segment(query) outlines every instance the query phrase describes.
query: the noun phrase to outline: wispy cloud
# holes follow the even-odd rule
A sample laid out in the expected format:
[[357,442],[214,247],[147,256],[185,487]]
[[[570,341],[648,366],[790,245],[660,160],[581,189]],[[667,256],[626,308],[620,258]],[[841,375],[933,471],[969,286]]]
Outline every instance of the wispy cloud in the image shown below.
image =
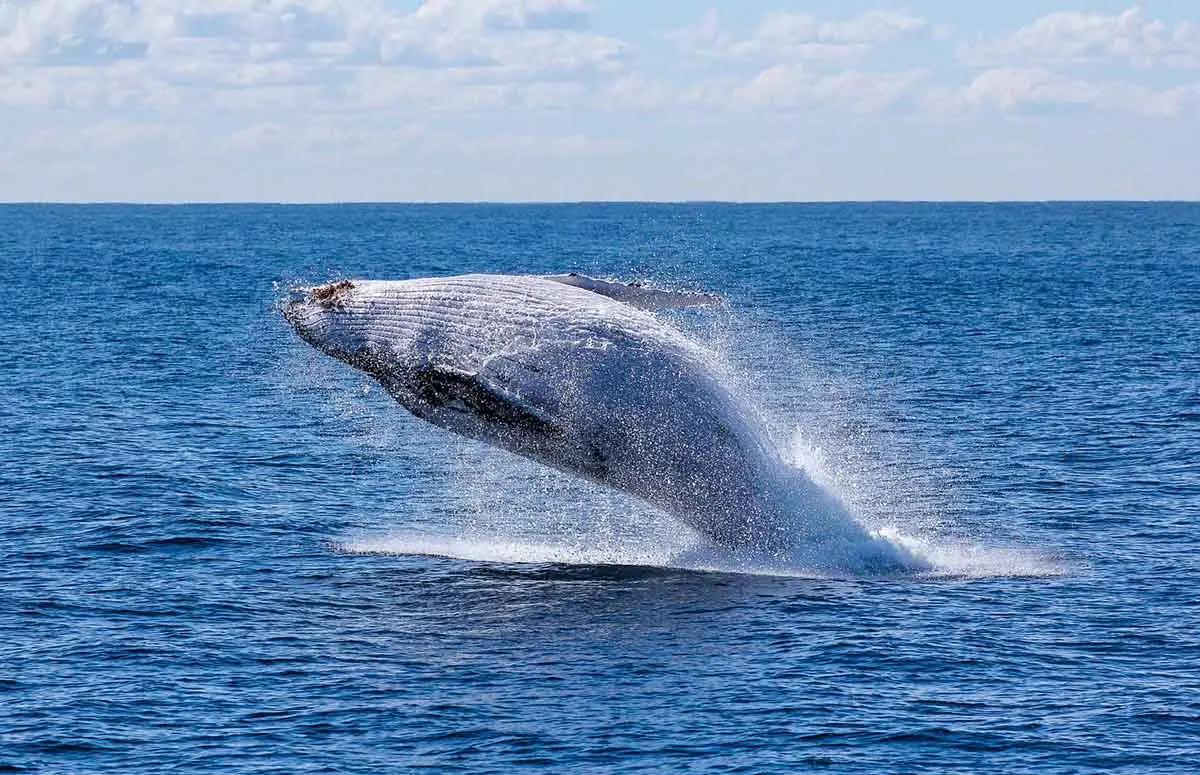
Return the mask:
[[[628,178],[631,193],[669,189],[646,181],[655,174],[713,182],[745,174],[733,189],[745,193],[755,180],[782,180],[798,155],[846,145],[840,158],[854,159],[877,152],[851,143],[908,144],[914,160],[938,150],[929,138],[985,129],[1001,148],[1010,126],[1038,125],[1060,140],[1071,131],[1135,122],[1139,132],[1188,137],[1200,132],[1200,10],[1080,10],[1046,9],[1008,27],[971,27],[961,12],[953,28],[931,0],[845,12],[832,3],[763,5],[711,0],[717,7],[641,4],[636,15],[615,13],[620,0],[97,0],[0,0],[0,136],[4,141],[4,181],[52,180],[38,171],[51,168],[75,181],[83,168],[116,170],[132,181],[152,166],[157,187],[198,170],[245,182],[250,161],[297,182],[312,170],[357,169],[346,185],[369,173],[384,192],[401,169],[405,180],[466,185],[493,160],[489,191],[501,191],[514,168],[541,170],[523,176],[522,196],[537,189],[538,176],[560,175],[552,191],[567,191],[585,176],[615,190]],[[0,183],[0,196],[29,183]],[[825,169],[827,153],[810,162],[809,169]],[[823,141],[809,144],[802,133],[820,131]],[[912,137],[902,142],[892,130],[903,125]],[[255,192],[271,187],[256,177]]]
[[1057,12],[1042,16],[1011,34],[963,47],[963,57],[969,62],[985,64],[1081,64],[1107,62],[1122,62],[1137,68],[1163,67],[1192,69],[1200,67],[1200,24],[1190,21],[1171,24],[1160,19],[1147,18],[1141,9],[1135,7],[1116,14],[1091,13],[1074,11]]
[[1148,117],[1169,118],[1200,105],[1200,85],[1188,85],[1164,89],[1155,89],[1126,81],[1079,79],[1041,68],[997,68],[982,72],[963,88],[945,96],[950,101],[942,107],[953,109],[969,108],[993,110],[1001,112],[1043,111],[1049,108],[1071,108],[1136,114]]
[[[575,0],[428,0],[412,12],[398,11],[378,0],[344,3],[327,0],[168,0],[141,4],[128,0],[41,0],[0,5],[0,70],[7,78],[8,104],[26,99],[41,107],[53,104],[111,104],[116,97],[99,93],[109,86],[122,93],[121,102],[140,92],[146,104],[161,107],[172,101],[163,92],[185,90],[187,100],[216,100],[212,93],[223,90],[277,90],[287,86],[299,99],[352,104],[361,93],[355,83],[379,81],[370,70],[454,71],[456,82],[481,81],[520,83],[601,78],[622,71],[625,46],[621,41],[590,32],[589,9]],[[35,90],[13,88],[18,80],[38,83]],[[319,95],[296,87],[321,88]]]
[[699,56],[775,62],[805,60],[845,60],[864,53],[887,41],[917,32],[927,26],[923,19],[902,12],[883,10],[870,11],[859,16],[847,19],[823,20],[812,14],[795,12],[769,12],[761,19],[750,35],[739,35],[724,27],[717,11],[709,10],[693,25],[675,30],[667,34],[685,53]]

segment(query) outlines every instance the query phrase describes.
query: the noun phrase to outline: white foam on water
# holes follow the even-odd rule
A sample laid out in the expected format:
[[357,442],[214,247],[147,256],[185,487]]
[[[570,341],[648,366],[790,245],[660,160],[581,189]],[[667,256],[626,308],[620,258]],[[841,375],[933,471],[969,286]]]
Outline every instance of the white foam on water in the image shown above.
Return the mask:
[[932,578],[1052,577],[1067,575],[1067,565],[1053,554],[1015,546],[991,546],[951,536],[944,529],[951,520],[946,514],[952,509],[947,495],[939,499],[936,483],[911,470],[911,464],[879,453],[870,456],[863,438],[843,439],[821,436],[811,428],[796,427],[787,456],[791,464],[804,471],[817,484],[837,497],[872,535],[896,547],[912,559],[911,567],[917,577]]
[[483,538],[441,536],[399,532],[352,538],[334,543],[338,550],[358,554],[438,557],[472,562],[522,565],[632,566],[705,572],[816,579],[908,578],[913,579],[1037,578],[1063,576],[1067,570],[1054,559],[1015,549],[1000,549],[966,545],[931,545],[899,535],[890,538],[932,564],[920,571],[874,574],[855,572],[833,565],[792,563],[780,558],[756,558],[727,553],[699,542],[688,549],[646,543],[581,545],[553,540],[529,540],[495,537]]
[[478,562],[509,564],[618,565],[656,567],[674,567],[674,556],[668,547],[613,545],[582,546],[549,539],[542,541],[495,537],[487,538],[436,536],[396,532],[378,536],[358,538],[335,544],[340,549],[353,553],[432,556]]
[[632,544],[602,544],[586,546],[558,542],[552,539],[534,540],[434,536],[396,532],[383,535],[346,540],[335,544],[336,548],[350,553],[437,557],[475,562],[523,565],[623,566],[657,568],[704,572],[828,579],[845,576],[831,568],[792,566],[730,555],[700,542],[688,549],[640,542]]
[[542,540],[498,537],[442,536],[397,531],[383,534],[349,538],[333,543],[338,550],[358,554],[440,557],[473,562],[524,565],[632,566],[719,573],[818,579],[861,579],[865,578],[924,579],[1038,578],[1064,576],[1068,570],[1055,558],[1019,549],[993,548],[964,544],[937,545],[895,534],[886,537],[930,564],[918,570],[872,573],[819,562],[794,562],[786,558],[732,554],[698,541],[688,548],[644,542],[586,545],[547,537]]
[[1060,558],[1021,547],[995,547],[976,544],[952,542],[932,542],[895,534],[890,538],[930,563],[930,569],[921,575],[934,578],[1039,578],[1068,576],[1069,566]]

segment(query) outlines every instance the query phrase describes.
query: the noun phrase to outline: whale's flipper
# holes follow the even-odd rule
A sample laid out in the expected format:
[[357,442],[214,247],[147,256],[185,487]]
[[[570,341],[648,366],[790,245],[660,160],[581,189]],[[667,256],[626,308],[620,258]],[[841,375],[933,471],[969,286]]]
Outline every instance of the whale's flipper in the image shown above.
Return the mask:
[[725,303],[725,299],[719,295],[699,292],[682,292],[663,290],[649,287],[636,283],[624,283],[597,279],[575,273],[555,275],[546,275],[544,279],[584,289],[645,310],[655,310],[719,306]]
[[[571,465],[558,465],[562,470],[580,474],[602,483],[609,478],[608,459],[600,447],[586,439],[569,433],[544,411],[502,387],[486,373],[473,373],[440,364],[422,366],[408,373],[423,405],[410,406],[416,415],[429,418],[425,408],[473,415],[509,429],[522,432],[499,438],[481,435],[475,437],[526,454],[544,444],[553,446],[564,460],[569,459]],[[475,435],[464,429],[463,435]]]
[[410,374],[420,398],[433,407],[447,407],[469,412],[496,422],[548,435],[562,433],[551,422],[533,407],[523,403],[502,388],[494,384],[483,375],[467,372],[444,365],[427,365],[416,369]]

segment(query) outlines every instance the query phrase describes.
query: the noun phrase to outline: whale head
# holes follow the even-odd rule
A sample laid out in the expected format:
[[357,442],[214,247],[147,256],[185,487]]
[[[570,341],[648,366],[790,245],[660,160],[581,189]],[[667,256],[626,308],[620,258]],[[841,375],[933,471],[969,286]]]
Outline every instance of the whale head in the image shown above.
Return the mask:
[[[393,281],[342,280],[317,286],[292,289],[292,298],[283,305],[283,316],[307,343],[375,378],[394,398],[417,416],[458,433],[535,457],[550,456],[557,460],[578,457],[572,443],[566,439],[562,424],[566,398],[561,381],[570,379],[569,368],[543,369],[505,356],[507,349],[524,336],[531,301],[524,295],[505,297],[506,284],[476,284],[470,281],[408,280]],[[578,460],[565,466],[574,471],[595,466]],[[549,288],[579,293],[574,289],[547,281]]]
[[283,316],[304,340],[319,350],[362,370],[369,371],[375,349],[372,345],[372,324],[368,300],[364,300],[361,290],[356,293],[356,283],[351,280],[340,280],[312,287],[295,287],[290,290],[290,298],[282,308]]
[[[432,365],[475,374],[484,360],[522,336],[536,305],[527,295],[524,284],[475,282],[470,275],[463,278],[398,280],[340,280],[316,286],[292,288],[282,310],[283,316],[304,340],[319,350],[377,378],[390,380]],[[553,289],[572,290],[555,283],[545,283]]]

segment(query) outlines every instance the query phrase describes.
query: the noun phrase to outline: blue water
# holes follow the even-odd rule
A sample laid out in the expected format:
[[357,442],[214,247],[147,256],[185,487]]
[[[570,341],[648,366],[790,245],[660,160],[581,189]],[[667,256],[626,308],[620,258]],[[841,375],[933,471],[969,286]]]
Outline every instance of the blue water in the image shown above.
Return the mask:
[[[608,205],[539,206],[0,206],[0,278],[4,293],[0,419],[0,771],[60,773],[502,771],[520,768],[567,772],[1195,772],[1200,743],[1200,204],[828,205]],[[723,292],[728,311],[675,314],[675,322],[722,354],[788,454],[851,506],[863,522],[920,548],[937,572],[864,578],[821,567],[769,573],[733,572],[682,527],[638,504],[421,423],[360,375],[302,344],[276,312],[288,285],[347,276],[397,278],[479,271],[532,273],[573,270]]]

